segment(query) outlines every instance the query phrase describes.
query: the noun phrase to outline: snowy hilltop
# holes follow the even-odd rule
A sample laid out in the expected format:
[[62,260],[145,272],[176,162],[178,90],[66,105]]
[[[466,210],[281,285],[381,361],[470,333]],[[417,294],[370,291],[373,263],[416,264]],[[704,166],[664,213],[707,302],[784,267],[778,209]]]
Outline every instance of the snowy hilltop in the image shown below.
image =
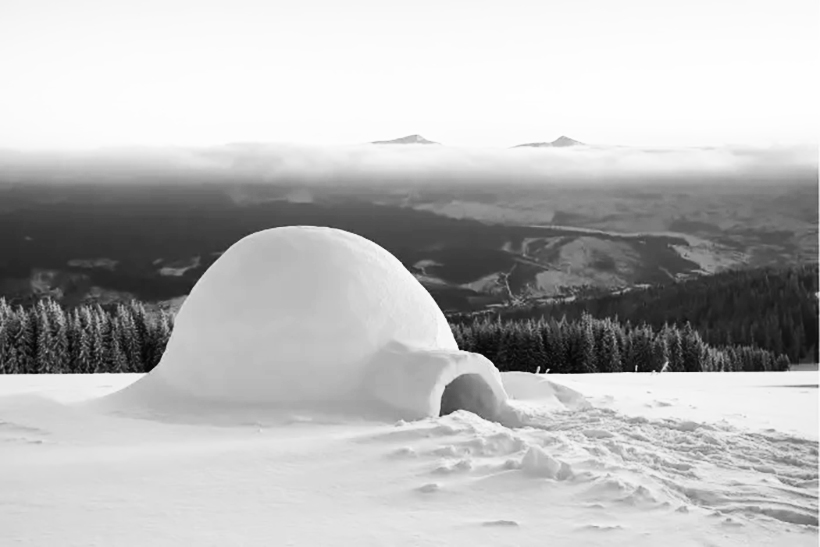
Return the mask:
[[563,135],[551,142],[539,142],[516,145],[514,148],[528,147],[543,148],[557,148],[579,146],[584,146],[584,143],[583,143]]
[[370,144],[384,145],[403,144],[413,144],[436,145],[440,144],[440,143],[428,140],[421,136],[417,134],[407,136],[391,140],[374,141]]

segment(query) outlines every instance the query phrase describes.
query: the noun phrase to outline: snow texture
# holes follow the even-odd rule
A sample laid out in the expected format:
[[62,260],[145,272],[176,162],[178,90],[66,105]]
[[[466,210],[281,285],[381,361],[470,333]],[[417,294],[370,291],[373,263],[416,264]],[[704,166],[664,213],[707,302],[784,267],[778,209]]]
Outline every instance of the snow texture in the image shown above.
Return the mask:
[[295,545],[566,546],[657,545],[730,547],[818,545],[817,370],[804,372],[541,375],[508,372],[499,375],[510,400],[499,421],[489,421],[463,409],[438,417],[388,423],[317,411],[229,408],[209,402],[206,409],[183,417],[174,409],[138,411],[104,395],[140,380],[141,375],[120,374],[0,376],[0,546]]
[[465,407],[491,419],[507,397],[494,364],[480,355],[459,351],[446,318],[428,292],[392,254],[369,240],[341,230],[319,227],[294,226],[267,230],[250,235],[233,245],[206,271],[178,312],[172,337],[160,364],[130,391],[147,402],[162,396],[244,404],[300,405],[354,404],[371,414],[386,410],[391,418],[415,419],[440,415],[443,395],[447,411]]

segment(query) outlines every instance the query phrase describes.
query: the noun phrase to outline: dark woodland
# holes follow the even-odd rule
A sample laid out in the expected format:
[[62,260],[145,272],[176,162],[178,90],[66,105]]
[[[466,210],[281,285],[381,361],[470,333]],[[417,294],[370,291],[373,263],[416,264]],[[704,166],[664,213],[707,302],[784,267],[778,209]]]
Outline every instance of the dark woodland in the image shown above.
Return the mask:
[[[786,355],[792,363],[818,361],[818,264],[802,266],[729,271],[664,285],[572,301],[566,301],[488,314],[512,322],[530,319],[566,318],[570,322],[576,322],[586,313],[597,319],[612,318],[616,324],[624,324],[627,331],[635,330],[629,324],[645,324],[656,331],[666,330],[667,324],[685,331],[687,323],[698,333],[704,342],[714,347],[752,346]],[[473,316],[452,316],[451,321],[458,323],[473,322]]]

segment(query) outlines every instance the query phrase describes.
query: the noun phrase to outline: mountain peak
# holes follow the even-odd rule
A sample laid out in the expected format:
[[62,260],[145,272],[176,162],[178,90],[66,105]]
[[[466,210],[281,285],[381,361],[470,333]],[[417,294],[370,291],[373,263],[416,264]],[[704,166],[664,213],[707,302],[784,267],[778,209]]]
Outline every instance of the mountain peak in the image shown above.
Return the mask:
[[415,134],[392,140],[382,141],[374,141],[370,144],[441,144],[436,142],[428,140],[421,136],[422,135]]
[[523,147],[568,147],[573,146],[584,145],[584,143],[573,139],[563,135],[551,142],[529,143],[515,146],[514,148]]
[[549,144],[557,147],[568,146],[583,145],[583,143],[563,135]]

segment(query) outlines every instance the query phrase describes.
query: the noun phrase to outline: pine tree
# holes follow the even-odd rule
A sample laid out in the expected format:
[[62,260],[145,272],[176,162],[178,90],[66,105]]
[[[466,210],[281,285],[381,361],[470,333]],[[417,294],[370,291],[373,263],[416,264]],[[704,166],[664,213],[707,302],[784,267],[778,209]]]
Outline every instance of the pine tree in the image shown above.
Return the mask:
[[16,317],[13,317],[11,313],[6,314],[3,308],[4,301],[0,298],[0,374],[11,374],[15,373],[17,369],[16,356],[16,349],[14,346],[14,335],[12,331],[16,331],[18,327]]
[[92,361],[93,365],[92,372],[96,373],[101,372],[111,371],[112,369],[109,359],[110,349],[109,351],[110,327],[110,321],[107,315],[103,312],[101,308],[97,307],[93,310],[92,323],[93,327],[91,330]]
[[53,331],[48,311],[44,302],[40,300],[35,307],[35,317],[37,328],[36,357],[36,372],[40,373],[49,374],[56,372],[56,366],[54,350],[54,340]]
[[615,326],[612,321],[608,319],[602,322],[600,348],[598,355],[598,367],[601,372],[622,372],[623,370],[619,346]]
[[655,336],[651,332],[648,332],[648,336],[654,336],[654,339],[652,343],[652,347],[650,369],[654,371],[660,372],[664,366],[669,360],[669,354],[666,339],[662,334]]
[[159,363],[161,359],[168,341],[170,337],[173,326],[173,319],[167,312],[161,311],[158,315],[153,325],[153,333],[151,337],[152,341],[152,357],[145,372],[149,372]]
[[664,338],[666,339],[667,352],[669,360],[669,370],[673,372],[684,372],[683,359],[683,351],[680,333],[677,329],[668,327],[670,326],[665,324],[663,331]]
[[702,363],[704,345],[698,333],[694,330],[689,322],[687,322],[682,333],[681,340],[683,363],[683,369],[687,372],[700,372],[703,370]]
[[590,314],[584,313],[580,322],[578,345],[578,350],[579,360],[578,365],[581,373],[597,373],[598,369],[596,361],[595,344],[592,322]]
[[107,360],[110,365],[110,371],[117,373],[129,372],[129,364],[127,355],[123,343],[122,325],[119,317],[115,317],[109,323],[110,327],[107,338],[107,342],[108,356]]
[[19,372],[28,374],[36,372],[36,347],[37,337],[34,309],[28,312],[19,305],[16,311],[16,315],[19,321],[19,329],[16,336],[16,356]]
[[53,372],[66,372],[70,370],[71,366],[70,362],[71,358],[69,350],[68,327],[64,311],[56,302],[50,300],[45,303],[46,312],[48,316],[48,323],[51,329],[51,344],[52,342],[51,355]]
[[22,352],[23,348],[20,342],[22,338],[22,334],[25,328],[24,320],[27,320],[27,316],[14,312],[5,316],[5,332],[2,351],[3,368],[3,372],[7,374],[18,374],[27,373],[28,371],[25,367],[24,356]]
[[645,327],[637,327],[632,330],[629,336],[628,351],[628,371],[645,372],[650,372],[652,369],[653,358],[652,337],[651,332]]
[[120,305],[117,310],[117,322],[119,329],[120,342],[127,364],[125,371],[138,372],[144,369],[142,350],[142,341],[133,317],[131,314],[130,308]]

